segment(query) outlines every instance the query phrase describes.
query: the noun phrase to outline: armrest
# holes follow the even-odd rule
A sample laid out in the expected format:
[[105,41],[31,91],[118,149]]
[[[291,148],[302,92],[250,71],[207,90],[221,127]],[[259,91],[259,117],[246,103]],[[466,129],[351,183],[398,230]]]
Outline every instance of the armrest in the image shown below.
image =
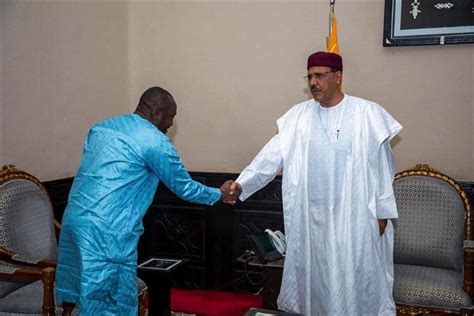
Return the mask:
[[474,283],[473,279],[474,273],[474,241],[470,240],[465,240],[464,243],[464,289],[472,298],[474,295]]
[[43,271],[42,269],[38,269],[25,267],[14,267],[11,271],[7,271],[7,269],[4,270],[6,271],[0,271],[0,275],[2,276],[6,276],[10,277],[14,279],[31,280],[41,280],[43,275]]
[[57,264],[55,260],[44,259],[35,261],[31,261],[23,258],[19,255],[9,250],[2,247],[0,247],[0,260],[16,265],[26,266],[40,268],[52,267],[55,268]]

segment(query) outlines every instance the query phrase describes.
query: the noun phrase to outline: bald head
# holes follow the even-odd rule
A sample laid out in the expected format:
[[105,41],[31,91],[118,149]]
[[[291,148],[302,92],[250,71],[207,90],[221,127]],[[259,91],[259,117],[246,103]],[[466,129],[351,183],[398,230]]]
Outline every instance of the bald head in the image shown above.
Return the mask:
[[174,116],[176,115],[177,106],[171,94],[161,87],[151,87],[144,92],[140,98],[139,103],[134,113],[139,115],[153,124],[164,133],[172,126]]
[[137,110],[141,108],[146,108],[157,107],[161,108],[169,106],[169,101],[173,99],[172,95],[166,90],[160,87],[151,87],[144,92],[140,98],[139,103],[137,107]]

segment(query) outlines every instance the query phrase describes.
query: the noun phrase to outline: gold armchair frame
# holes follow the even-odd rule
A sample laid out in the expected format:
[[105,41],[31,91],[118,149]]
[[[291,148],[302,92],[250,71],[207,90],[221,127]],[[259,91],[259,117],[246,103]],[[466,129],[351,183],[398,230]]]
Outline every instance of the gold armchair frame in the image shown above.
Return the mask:
[[[465,212],[464,231],[464,240],[470,241],[474,240],[473,227],[474,227],[471,203],[466,193],[458,183],[453,179],[426,164],[417,164],[416,166],[395,174],[395,181],[410,176],[423,176],[435,178],[444,181],[454,188],[459,195],[463,203]],[[453,310],[438,308],[434,308],[397,304],[397,315],[403,316],[408,315],[455,315],[470,316],[474,315],[474,311],[465,309]],[[464,247],[464,262],[463,285],[464,291],[472,298],[474,298],[474,283],[473,279],[474,267],[474,248],[470,247]]]

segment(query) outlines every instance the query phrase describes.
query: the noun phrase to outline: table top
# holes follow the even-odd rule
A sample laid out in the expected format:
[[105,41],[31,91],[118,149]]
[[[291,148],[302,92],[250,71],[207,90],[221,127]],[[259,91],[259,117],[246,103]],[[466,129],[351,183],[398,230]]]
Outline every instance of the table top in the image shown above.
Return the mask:
[[189,261],[188,259],[166,258],[156,257],[152,257],[147,259],[140,263],[137,267],[138,272],[145,273],[162,274],[166,275],[169,274],[183,265]]
[[237,262],[244,263],[250,266],[258,267],[275,268],[282,269],[284,265],[284,257],[276,260],[265,263],[261,262],[255,255],[247,254],[249,253],[245,253],[236,258]]

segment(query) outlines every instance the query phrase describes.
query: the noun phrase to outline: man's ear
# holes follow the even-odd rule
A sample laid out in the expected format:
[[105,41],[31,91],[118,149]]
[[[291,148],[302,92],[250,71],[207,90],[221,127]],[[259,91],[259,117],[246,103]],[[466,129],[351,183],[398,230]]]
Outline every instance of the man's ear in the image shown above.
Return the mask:
[[156,108],[152,111],[152,118],[154,119],[158,119],[160,115],[160,111],[161,113],[160,109]]
[[337,84],[341,84],[342,82],[342,72],[340,71],[338,71],[335,73],[336,77],[336,82]]

